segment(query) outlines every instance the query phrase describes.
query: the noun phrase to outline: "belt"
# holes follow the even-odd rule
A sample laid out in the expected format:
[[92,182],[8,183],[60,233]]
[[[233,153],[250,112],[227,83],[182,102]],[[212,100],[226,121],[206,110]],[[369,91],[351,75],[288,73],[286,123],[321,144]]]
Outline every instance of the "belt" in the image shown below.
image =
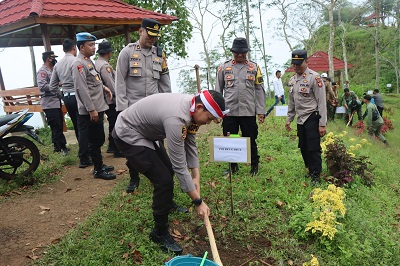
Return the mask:
[[64,96],[68,96],[67,97],[75,95],[75,92],[69,93],[70,92],[66,92],[65,94],[64,92]]

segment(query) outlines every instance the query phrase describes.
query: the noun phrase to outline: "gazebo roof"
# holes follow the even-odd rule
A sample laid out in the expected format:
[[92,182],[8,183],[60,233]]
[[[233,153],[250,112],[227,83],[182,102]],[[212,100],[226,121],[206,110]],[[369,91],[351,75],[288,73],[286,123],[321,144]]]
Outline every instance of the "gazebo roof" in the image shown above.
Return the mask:
[[43,37],[44,31],[47,31],[51,45],[61,44],[63,39],[68,38],[74,38],[76,32],[88,31],[100,39],[123,34],[129,31],[135,31],[140,27],[142,18],[150,18],[158,20],[162,24],[171,24],[177,17],[167,15],[147,10],[134,6],[128,4],[118,0],[4,0],[0,2],[0,47],[14,47],[37,46],[43,46]]
[[[318,51],[308,57],[308,67],[313,70],[316,71],[329,71],[329,59],[328,54],[322,51]],[[333,56],[334,71],[344,69],[345,65],[343,61]],[[286,72],[294,72],[293,68],[291,67],[286,70]],[[354,66],[351,64],[347,63],[347,68],[351,68]]]

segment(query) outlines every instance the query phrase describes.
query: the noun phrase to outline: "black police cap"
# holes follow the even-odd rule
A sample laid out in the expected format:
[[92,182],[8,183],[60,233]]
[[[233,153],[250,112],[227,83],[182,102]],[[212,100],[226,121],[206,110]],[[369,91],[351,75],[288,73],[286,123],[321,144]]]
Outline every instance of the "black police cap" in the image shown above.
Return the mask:
[[55,55],[53,51],[47,51],[42,53],[42,58],[44,61],[51,57],[59,57]]
[[234,39],[233,44],[231,50],[232,52],[239,53],[244,53],[249,51],[250,50],[248,46],[247,40],[246,39],[242,37],[239,37]]
[[307,59],[307,51],[305,50],[296,50],[292,52],[292,59],[291,63],[293,64],[300,65],[304,62],[303,61]]
[[149,36],[154,37],[160,37],[161,35],[160,31],[161,25],[159,22],[153,19],[150,19],[146,18],[142,20],[141,27],[145,29],[146,29],[147,32]]
[[97,52],[99,54],[106,54],[114,51],[111,45],[111,43],[106,40],[104,40],[99,44]]

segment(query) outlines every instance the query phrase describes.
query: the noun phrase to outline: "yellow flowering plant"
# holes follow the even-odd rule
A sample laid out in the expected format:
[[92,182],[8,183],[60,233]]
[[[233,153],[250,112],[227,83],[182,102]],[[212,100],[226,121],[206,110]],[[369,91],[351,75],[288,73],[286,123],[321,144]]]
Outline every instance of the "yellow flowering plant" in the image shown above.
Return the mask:
[[302,266],[319,266],[319,262],[317,258],[312,254],[311,255],[311,260],[308,262],[303,263]]
[[356,175],[360,176],[366,185],[372,185],[372,175],[369,167],[371,164],[366,156],[356,156],[356,151],[369,142],[363,138],[360,143],[356,143],[356,138],[351,138],[348,140],[352,143],[348,150],[343,142],[342,138],[348,134],[345,130],[341,134],[335,135],[331,132],[327,134],[324,140],[321,144],[322,151],[326,161],[328,170],[330,175],[326,180],[338,186],[342,186],[353,182]]
[[314,210],[312,214],[314,219],[312,222],[307,223],[305,231],[311,230],[312,233],[320,232],[322,237],[328,237],[331,241],[338,231],[337,226],[341,224],[337,220],[337,216],[345,217],[346,209],[343,201],[345,197],[345,193],[342,188],[336,186],[332,184],[325,190],[318,188],[314,189],[312,195],[312,201],[313,199],[312,207]]

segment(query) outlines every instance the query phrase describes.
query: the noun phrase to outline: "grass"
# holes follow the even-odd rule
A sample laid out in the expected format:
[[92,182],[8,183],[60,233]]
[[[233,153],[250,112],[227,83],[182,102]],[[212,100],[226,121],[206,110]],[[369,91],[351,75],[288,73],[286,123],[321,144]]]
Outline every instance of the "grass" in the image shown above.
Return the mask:
[[[221,177],[221,173],[227,167],[227,163],[209,162],[207,137],[221,134],[221,129],[218,125],[198,137],[202,182],[202,197],[211,209],[212,214],[211,221],[217,241],[218,248],[224,265],[239,265],[248,259],[243,251],[276,265],[288,265],[290,259],[296,266],[310,260],[310,253],[317,257],[321,265],[397,265],[400,257],[400,203],[400,183],[398,177],[400,167],[398,163],[400,142],[397,131],[400,127],[400,98],[396,95],[384,97],[385,105],[394,113],[390,116],[396,129],[385,134],[392,147],[387,148],[378,140],[369,140],[369,144],[358,150],[355,154],[368,156],[374,168],[373,172],[375,184],[370,187],[364,186],[359,178],[350,186],[344,188],[346,194],[345,203],[347,211],[338,232],[332,241],[322,239],[320,236],[304,232],[306,223],[312,219],[309,210],[309,196],[313,188],[305,177],[304,165],[298,148],[295,132],[287,133],[284,129],[285,118],[269,116],[266,122],[259,127],[258,143],[261,162],[259,175],[254,178],[249,176],[250,166],[241,163],[239,173],[233,176],[233,188],[234,216],[231,216],[229,179]],[[143,178],[140,187],[140,191],[132,195],[123,193],[126,177],[101,202],[94,214],[67,234],[58,244],[50,246],[43,258],[33,263],[37,265],[162,265],[172,255],[162,253],[159,248],[148,239],[148,235],[153,225],[151,207],[151,185],[147,179]],[[188,252],[201,257],[205,250],[201,250],[196,255],[197,247],[206,247],[201,229],[205,227],[192,210],[190,214],[171,213],[170,217],[171,229],[182,235],[180,242]],[[345,127],[343,120],[338,119],[328,125],[328,132],[340,133],[345,129],[349,136],[343,140],[347,147],[363,138],[368,138],[366,133],[358,137],[354,128]],[[175,196],[177,203],[190,206],[190,199],[176,185]],[[325,189],[328,184],[323,182],[319,187]],[[256,262],[250,262],[245,265],[261,265]],[[234,259],[243,254],[242,259]]]

